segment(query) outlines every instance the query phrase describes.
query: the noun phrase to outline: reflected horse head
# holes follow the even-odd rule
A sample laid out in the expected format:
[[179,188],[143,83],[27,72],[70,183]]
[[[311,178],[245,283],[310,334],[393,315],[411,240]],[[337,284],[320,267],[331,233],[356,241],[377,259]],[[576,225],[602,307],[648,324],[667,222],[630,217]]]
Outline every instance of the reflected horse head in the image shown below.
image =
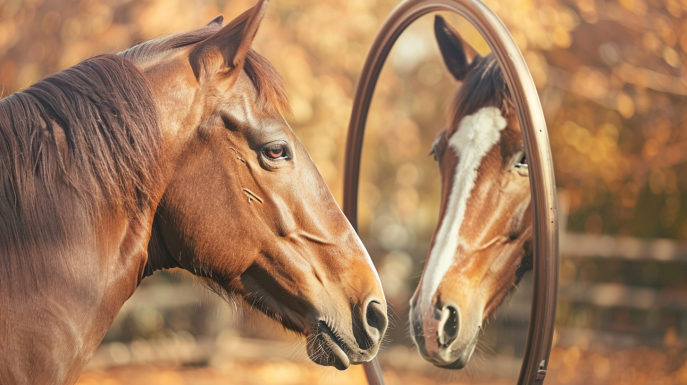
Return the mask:
[[224,27],[221,16],[199,30],[145,42],[116,55],[98,56],[51,76],[0,102],[0,325],[0,383],[74,383],[95,350],[124,302],[132,295],[142,278],[160,269],[179,267],[190,271],[222,295],[240,298],[293,331],[306,336],[308,354],[314,362],[342,369],[374,358],[387,326],[386,304],[377,273],[362,243],[336,203],[308,153],[280,114],[287,106],[283,82],[273,66],[250,47],[267,9],[267,1],[262,0]]
[[482,327],[526,271],[532,267],[531,242],[533,234],[533,218],[527,165],[521,132],[514,106],[499,66],[493,54],[482,57],[438,15],[435,20],[435,34],[444,62],[455,79],[463,83],[451,105],[448,127],[439,133],[431,151],[440,168],[442,187],[440,218],[434,234],[421,280],[411,300],[411,333],[423,357],[436,366],[452,369],[464,368],[473,353]]

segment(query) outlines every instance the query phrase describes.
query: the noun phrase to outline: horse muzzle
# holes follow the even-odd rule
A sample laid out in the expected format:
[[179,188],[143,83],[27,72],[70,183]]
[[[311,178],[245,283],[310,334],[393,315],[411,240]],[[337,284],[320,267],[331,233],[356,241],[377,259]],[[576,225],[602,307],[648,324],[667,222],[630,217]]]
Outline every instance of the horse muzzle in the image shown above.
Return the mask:
[[340,323],[331,322],[327,317],[321,318],[316,324],[308,337],[307,352],[312,361],[323,366],[332,366],[340,370],[345,370],[352,364],[360,364],[372,360],[378,351],[388,323],[385,307],[382,300],[374,298],[367,301],[362,312],[358,315],[353,312],[353,328],[349,330],[335,326]]
[[475,349],[481,327],[469,327],[468,323],[462,322],[460,308],[452,303],[444,303],[423,318],[420,309],[411,308],[412,337],[424,359],[438,367],[448,369],[462,369],[467,365]]

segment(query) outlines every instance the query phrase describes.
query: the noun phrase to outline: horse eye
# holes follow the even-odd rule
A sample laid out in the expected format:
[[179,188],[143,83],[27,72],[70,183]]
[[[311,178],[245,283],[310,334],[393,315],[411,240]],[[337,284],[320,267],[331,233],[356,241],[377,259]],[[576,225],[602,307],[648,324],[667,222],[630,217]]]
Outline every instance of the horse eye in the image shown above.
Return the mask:
[[525,152],[523,152],[518,163],[514,166],[517,168],[528,168],[528,166]]
[[427,155],[432,156],[433,156],[434,161],[438,163],[438,152],[437,147],[438,143],[436,140],[432,145],[432,147],[430,153]]
[[284,145],[280,144],[276,144],[266,147],[263,151],[263,152],[268,158],[273,159],[278,159],[284,157],[286,151],[285,150]]
[[271,160],[281,160],[287,158],[287,152],[285,144],[272,144],[267,146],[263,150],[263,155],[267,158]]
[[429,154],[427,155],[432,156],[433,156],[434,161],[436,162],[438,161],[436,149],[437,148],[433,147],[432,148]]

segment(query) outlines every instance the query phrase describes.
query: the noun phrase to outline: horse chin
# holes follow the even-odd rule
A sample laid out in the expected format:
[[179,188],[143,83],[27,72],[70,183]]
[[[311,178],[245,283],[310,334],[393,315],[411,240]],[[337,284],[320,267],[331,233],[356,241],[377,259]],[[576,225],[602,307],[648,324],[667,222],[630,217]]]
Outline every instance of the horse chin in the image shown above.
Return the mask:
[[346,352],[349,350],[343,340],[324,322],[319,321],[316,333],[314,337],[309,337],[307,347],[308,354],[312,361],[319,365],[328,366],[332,366],[339,370],[345,370],[352,364]]
[[478,339],[479,332],[477,332],[472,339],[463,349],[457,350],[462,352],[452,363],[450,359],[446,360],[451,363],[447,364],[442,364],[434,362],[433,363],[435,366],[443,369],[456,370],[462,369],[466,366],[473,354],[477,343]]

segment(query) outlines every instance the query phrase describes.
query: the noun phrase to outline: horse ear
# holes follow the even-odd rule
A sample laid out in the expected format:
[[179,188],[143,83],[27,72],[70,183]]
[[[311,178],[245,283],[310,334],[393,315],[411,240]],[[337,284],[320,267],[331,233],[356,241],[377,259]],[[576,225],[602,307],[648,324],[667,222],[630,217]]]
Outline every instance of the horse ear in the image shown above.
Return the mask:
[[205,25],[205,28],[212,27],[216,26],[221,27],[223,23],[223,15],[219,15],[208,23],[208,24]]
[[457,81],[462,81],[468,73],[473,60],[479,56],[475,50],[463,39],[456,30],[446,23],[443,17],[436,15],[434,26],[435,36],[437,41],[444,61],[448,69]]
[[[259,27],[267,12],[268,0],[259,0],[254,6],[240,15],[207,39],[196,45],[190,54],[189,59],[195,75],[199,79],[209,77],[219,72],[226,73],[242,68],[245,58],[249,51]],[[208,26],[214,23],[220,23],[224,19],[220,16],[209,23]]]

